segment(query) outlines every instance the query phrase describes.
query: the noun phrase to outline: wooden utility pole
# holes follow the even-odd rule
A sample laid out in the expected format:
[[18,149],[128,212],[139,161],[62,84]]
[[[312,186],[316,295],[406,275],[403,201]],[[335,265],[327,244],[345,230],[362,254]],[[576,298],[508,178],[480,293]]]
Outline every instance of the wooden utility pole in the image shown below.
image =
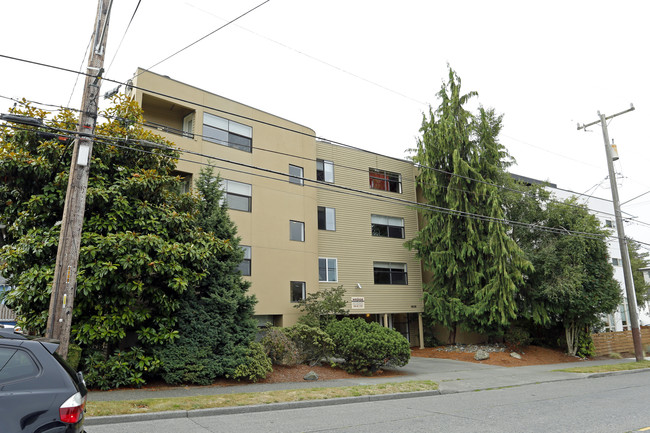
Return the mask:
[[112,0],[99,0],[92,46],[89,56],[84,90],[78,128],[79,136],[75,139],[62,221],[47,325],[46,336],[60,341],[58,352],[62,357],[67,358],[77,277],[77,272],[87,189],[92,151],[93,141],[92,135],[95,129],[104,59],[109,17]]
[[634,110],[634,106],[632,104],[629,109],[607,117],[599,112],[599,120],[586,125],[578,125],[578,129],[584,129],[589,126],[600,123],[602,128],[609,174],[615,217],[618,238],[622,261],[630,321],[636,360],[638,362],[644,360],[644,355],[639,324],[636,297],[627,242],[625,235],[622,214],[620,209],[620,205],[615,172],[613,165],[614,156],[608,133],[607,124],[607,120]]

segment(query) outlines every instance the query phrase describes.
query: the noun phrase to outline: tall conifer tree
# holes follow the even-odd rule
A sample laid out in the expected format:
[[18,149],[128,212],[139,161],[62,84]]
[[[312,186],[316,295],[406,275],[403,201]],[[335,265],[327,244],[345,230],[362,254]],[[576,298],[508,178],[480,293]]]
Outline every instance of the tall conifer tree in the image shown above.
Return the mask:
[[432,277],[424,285],[425,313],[432,322],[442,324],[450,330],[450,340],[455,342],[455,332],[458,327],[468,330],[485,332],[505,327],[516,317],[515,296],[523,280],[523,273],[532,267],[508,233],[508,226],[496,221],[504,218],[504,211],[496,184],[502,184],[510,161],[508,153],[498,141],[502,120],[492,109],[479,108],[475,115],[464,107],[478,93],[461,94],[461,80],[453,70],[449,67],[449,82],[443,85],[438,95],[441,105],[434,111],[430,108],[428,117],[424,116],[413,161],[420,166],[418,185],[425,200],[432,207],[422,210],[423,226],[414,238],[406,243],[414,251]]

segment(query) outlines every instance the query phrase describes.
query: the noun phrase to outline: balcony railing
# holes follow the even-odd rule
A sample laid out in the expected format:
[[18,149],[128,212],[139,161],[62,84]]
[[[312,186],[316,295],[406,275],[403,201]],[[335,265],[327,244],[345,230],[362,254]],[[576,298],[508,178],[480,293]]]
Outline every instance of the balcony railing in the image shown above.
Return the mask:
[[184,137],[193,139],[195,134],[178,129],[165,125],[149,121],[145,121],[144,125],[155,129],[161,131],[176,135],[182,136]]

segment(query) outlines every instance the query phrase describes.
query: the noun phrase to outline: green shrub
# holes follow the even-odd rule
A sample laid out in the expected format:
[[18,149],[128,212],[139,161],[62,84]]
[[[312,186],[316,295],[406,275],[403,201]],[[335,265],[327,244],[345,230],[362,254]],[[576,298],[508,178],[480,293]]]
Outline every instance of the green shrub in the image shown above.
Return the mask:
[[73,370],[77,371],[81,358],[82,351],[81,347],[75,344],[69,344],[68,351],[67,359],[66,360]]
[[585,358],[592,357],[596,355],[596,351],[594,343],[592,338],[590,334],[586,332],[581,332],[578,338],[578,347],[576,355],[581,358]]
[[516,326],[511,326],[505,334],[504,339],[505,343],[510,347],[516,350],[521,348],[526,347],[531,343],[532,339],[528,330],[522,327]]
[[613,359],[622,359],[622,355],[616,352],[613,352],[609,354],[609,357]]
[[239,381],[244,380],[255,382],[266,377],[269,373],[273,371],[271,360],[266,354],[262,344],[255,342],[251,342],[243,363],[237,366],[231,377]]
[[334,345],[333,341],[329,335],[318,327],[308,326],[302,323],[299,323],[283,330],[285,334],[295,345],[298,351],[299,363],[318,363],[324,358],[331,356],[334,349]]
[[266,331],[261,343],[267,355],[275,365],[294,366],[298,364],[300,360],[297,347],[289,337],[285,333],[283,329],[275,327],[269,327]]
[[97,388],[104,390],[118,388],[121,386],[130,386],[141,387],[145,382],[145,377],[158,369],[160,365],[160,361],[152,356],[146,355],[142,349],[135,347],[125,351],[116,350],[114,354],[107,357],[100,351],[93,352],[85,358],[84,367],[84,378],[89,388]]
[[409,343],[399,332],[381,326],[377,323],[368,323],[362,319],[353,319],[345,318],[340,321],[331,322],[326,330],[333,340],[335,347],[335,355],[345,359],[344,369],[349,372],[359,372],[365,374],[370,374],[385,366],[402,366],[407,364],[410,358],[410,348]]

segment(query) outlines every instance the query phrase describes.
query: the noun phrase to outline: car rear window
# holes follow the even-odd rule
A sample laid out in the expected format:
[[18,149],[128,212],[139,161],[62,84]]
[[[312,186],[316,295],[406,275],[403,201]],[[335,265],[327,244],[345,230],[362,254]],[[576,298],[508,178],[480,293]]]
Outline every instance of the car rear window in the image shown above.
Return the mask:
[[13,348],[0,347],[0,384],[11,382],[36,376],[39,371],[38,367],[32,358],[24,351],[19,349]]

